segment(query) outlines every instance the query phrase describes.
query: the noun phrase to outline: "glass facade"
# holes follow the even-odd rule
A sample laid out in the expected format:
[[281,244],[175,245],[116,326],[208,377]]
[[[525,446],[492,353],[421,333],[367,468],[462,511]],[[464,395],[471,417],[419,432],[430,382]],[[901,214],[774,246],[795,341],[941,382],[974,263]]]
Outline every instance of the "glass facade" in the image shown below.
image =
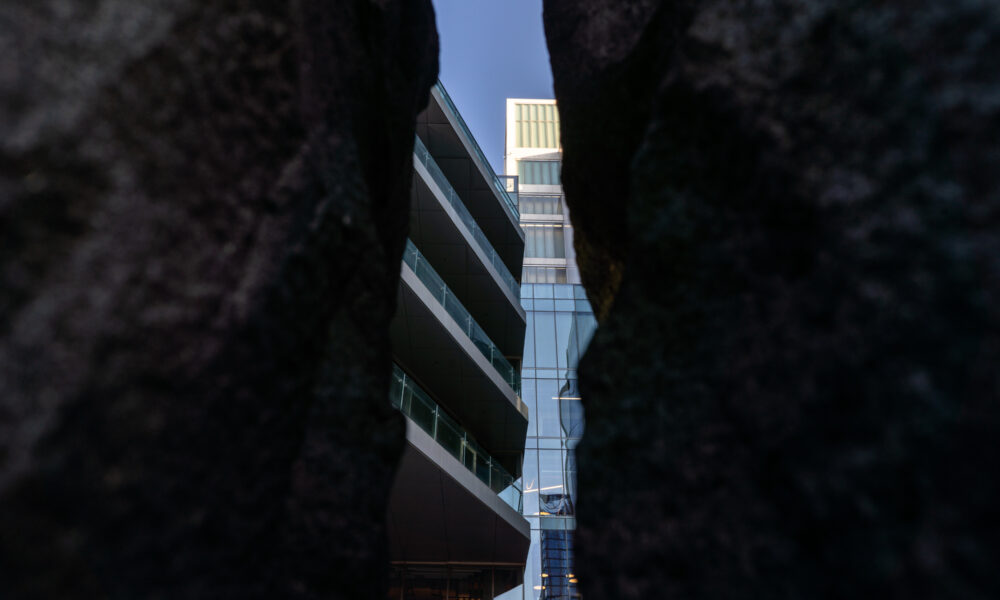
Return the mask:
[[583,432],[584,422],[577,381],[577,365],[596,328],[596,320],[581,285],[569,284],[522,284],[522,304],[528,317],[522,373],[523,398],[531,413],[523,465],[522,482],[524,513],[532,528],[532,544],[524,576],[524,585],[501,596],[505,600],[550,600],[575,598],[579,596],[572,558],[576,499],[576,470],[574,450]]
[[[522,397],[530,412],[522,475],[523,513],[531,526],[531,543],[522,585],[500,596],[504,600],[566,600],[580,597],[573,565],[573,551],[577,486],[575,449],[584,431],[584,418],[577,380],[577,364],[596,329],[596,321],[581,284],[573,250],[571,224],[561,188],[540,190],[522,187],[519,202],[526,247],[521,283],[521,300],[527,323],[522,366]],[[557,134],[553,145],[534,131],[551,122],[558,129],[558,111],[553,101],[508,101],[507,154],[504,161],[509,174],[518,176],[520,185],[561,186],[561,160],[553,160],[558,154],[535,148],[560,148]]]

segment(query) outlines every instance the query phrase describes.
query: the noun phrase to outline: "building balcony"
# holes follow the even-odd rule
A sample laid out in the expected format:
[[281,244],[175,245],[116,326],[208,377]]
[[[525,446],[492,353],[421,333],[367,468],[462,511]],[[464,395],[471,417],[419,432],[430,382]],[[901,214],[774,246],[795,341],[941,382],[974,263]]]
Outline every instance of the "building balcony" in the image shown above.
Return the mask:
[[518,514],[522,513],[523,501],[520,485],[497,460],[493,459],[455,420],[448,416],[434,400],[399,366],[394,364],[390,392],[390,404],[404,414],[412,424],[418,426],[463,466],[491,490],[505,503]]
[[524,342],[525,314],[520,305],[520,288],[519,284],[420,139],[416,137],[414,151],[415,173],[411,206],[410,237],[468,309],[505,355],[520,355]]
[[521,515],[522,493],[515,480],[498,462],[494,460],[409,377],[398,365],[394,365],[389,401],[407,417],[407,445],[390,494],[388,527],[391,560],[406,563],[441,563],[524,564],[528,548],[530,532],[529,524]]
[[520,472],[520,458],[527,429],[528,410],[519,396],[520,382],[519,373],[487,335],[412,242],[408,241],[402,267],[398,307],[390,329],[394,353],[399,364],[421,381],[423,387],[435,395],[444,407],[460,421],[504,468],[517,476]]
[[407,419],[407,444],[390,493],[387,518],[390,560],[399,563],[443,563],[524,565],[530,541],[530,526],[524,518],[504,502],[427,433]]
[[518,226],[520,217],[515,201],[489,163],[443,86],[439,82],[432,88],[430,104],[418,118],[416,131],[453,187],[463,199],[470,212],[511,273],[519,274],[521,268],[520,261],[523,254],[524,237]]

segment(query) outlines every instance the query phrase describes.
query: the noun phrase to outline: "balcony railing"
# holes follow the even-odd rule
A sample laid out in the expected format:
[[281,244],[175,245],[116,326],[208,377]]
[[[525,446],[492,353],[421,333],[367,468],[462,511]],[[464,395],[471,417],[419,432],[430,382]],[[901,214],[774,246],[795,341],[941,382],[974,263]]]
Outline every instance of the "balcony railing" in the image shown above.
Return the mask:
[[518,208],[506,190],[505,186],[493,170],[490,164],[455,105],[442,84],[439,80],[435,86],[444,101],[446,110],[450,112],[455,122],[459,127],[459,134],[467,140],[468,144],[473,150],[484,169],[487,173],[487,177],[492,178],[492,186],[513,217],[514,223],[518,223],[520,219]]
[[520,397],[520,374],[507,360],[450,289],[412,242],[408,239],[404,257],[404,261],[473,343],[516,394]]
[[522,512],[522,491],[514,478],[474,441],[470,437],[467,432],[443,411],[399,366],[394,364],[390,393],[390,404],[407,416],[484,483],[507,504],[519,513]]
[[414,160],[425,167],[461,220],[485,254],[515,298],[520,298],[520,286],[474,219],[458,194],[454,189],[421,140],[418,136],[415,140],[414,153]]

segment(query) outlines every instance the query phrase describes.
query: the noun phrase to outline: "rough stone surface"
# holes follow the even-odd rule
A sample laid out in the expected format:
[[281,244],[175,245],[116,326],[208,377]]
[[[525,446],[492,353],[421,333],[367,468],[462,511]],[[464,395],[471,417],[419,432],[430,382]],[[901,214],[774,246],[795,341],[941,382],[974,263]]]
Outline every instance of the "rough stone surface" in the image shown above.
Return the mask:
[[407,223],[415,115],[425,106],[437,69],[437,39],[429,0],[349,0],[344,2],[39,0],[0,5],[0,420],[0,595],[4,598],[375,598],[384,596],[387,561],[383,520],[391,478],[404,444],[403,421],[386,402],[390,364],[388,335]]
[[577,570],[585,598],[995,598],[1000,596],[1000,444],[1000,68],[1000,9],[995,2],[669,1],[545,0],[545,20],[564,132],[564,180],[586,286],[602,315],[601,327],[579,370],[588,426],[578,456],[580,490]]

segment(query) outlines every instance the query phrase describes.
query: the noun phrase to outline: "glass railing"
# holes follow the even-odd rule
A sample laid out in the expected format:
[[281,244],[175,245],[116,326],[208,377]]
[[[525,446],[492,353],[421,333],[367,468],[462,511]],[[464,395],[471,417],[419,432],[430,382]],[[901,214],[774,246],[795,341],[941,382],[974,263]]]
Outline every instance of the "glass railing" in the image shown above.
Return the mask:
[[449,203],[463,222],[498,273],[505,284],[516,298],[520,298],[520,286],[469,212],[463,201],[454,189],[421,140],[418,136],[415,140],[414,153],[414,160],[425,166],[433,180],[437,183]]
[[520,374],[507,360],[466,309],[412,242],[408,239],[403,261],[410,267],[425,286],[465,333],[477,348],[515,392],[520,397]]
[[508,193],[505,186],[499,179],[471,132],[443,85],[438,80],[436,87],[445,103],[446,108],[452,115],[455,121],[459,126],[459,134],[465,137],[471,147],[487,173],[487,177],[491,177],[493,186],[496,192],[513,216],[515,224],[519,222],[520,216],[516,205]]
[[522,511],[522,492],[517,481],[470,437],[467,432],[442,410],[399,366],[394,364],[390,393],[390,404],[407,416],[492,490],[506,503],[519,513]]

